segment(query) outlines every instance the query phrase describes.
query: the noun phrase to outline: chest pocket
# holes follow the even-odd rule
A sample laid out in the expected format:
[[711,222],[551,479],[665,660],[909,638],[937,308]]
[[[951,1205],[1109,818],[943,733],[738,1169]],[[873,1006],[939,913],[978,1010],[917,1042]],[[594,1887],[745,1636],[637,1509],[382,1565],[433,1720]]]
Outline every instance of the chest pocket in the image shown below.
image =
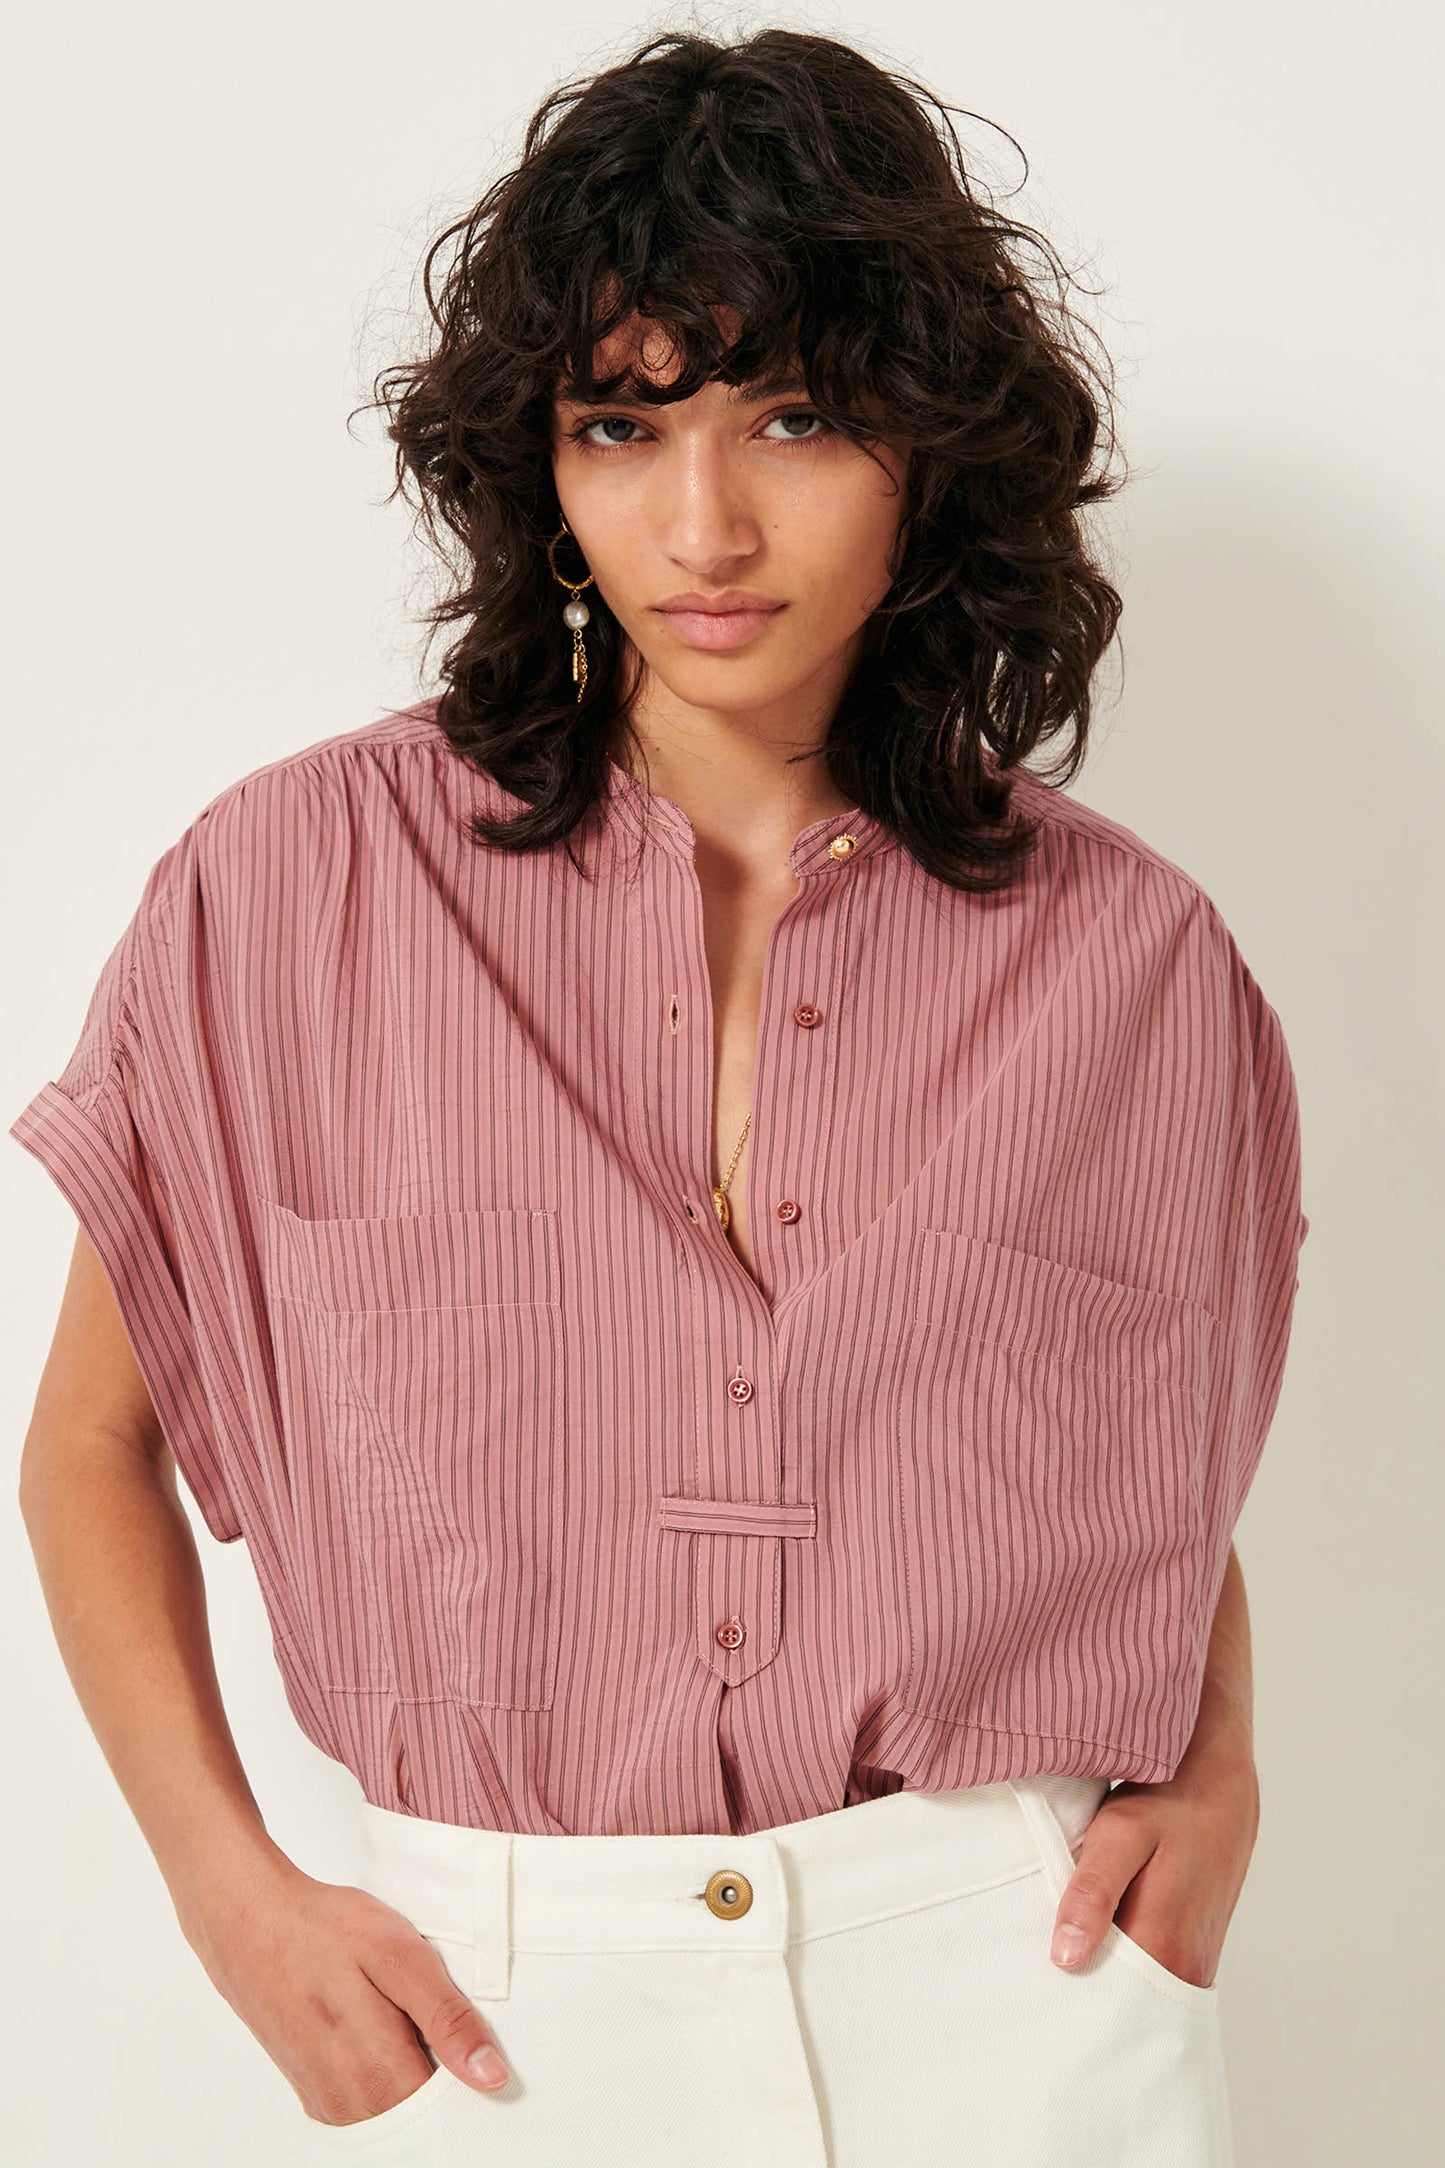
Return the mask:
[[308,1220],[271,1201],[265,1207],[265,1264],[298,1541],[297,1570],[308,1589],[319,1670],[328,1685],[524,1710],[551,1707],[557,1669],[557,1602],[566,1514],[562,1318],[556,1213],[523,1207],[454,1208],[407,1216]]
[[1201,1535],[1204,1421],[1215,1318],[1198,1304],[1075,1269],[1039,1255],[952,1230],[924,1229],[911,1273],[916,1354],[898,1410],[895,1459],[909,1645],[903,1700],[914,1711],[954,1723],[1067,1739],[1091,1735],[1103,1709],[1110,1744],[1139,1720],[1139,1690],[1169,1692],[1158,1671],[1192,1631],[1191,1602]]

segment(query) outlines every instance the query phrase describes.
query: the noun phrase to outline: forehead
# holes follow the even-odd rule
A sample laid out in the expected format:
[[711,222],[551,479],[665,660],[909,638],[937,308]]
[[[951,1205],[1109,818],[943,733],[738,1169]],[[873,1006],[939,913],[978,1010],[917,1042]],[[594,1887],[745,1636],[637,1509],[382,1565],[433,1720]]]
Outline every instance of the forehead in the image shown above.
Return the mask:
[[[682,357],[672,332],[666,324],[635,312],[594,346],[592,356],[593,374],[604,379],[626,369],[664,388],[676,377]],[[756,382],[739,388],[707,386],[708,390],[722,389],[730,400],[758,399],[786,392],[802,392],[806,389],[801,367],[795,362],[764,382]],[[741,319],[734,310],[720,304],[710,310],[726,342],[734,342],[742,328]],[[567,390],[565,368],[555,386],[556,397],[564,403],[573,403]]]
[[593,363],[597,374],[604,375],[629,367],[661,384],[669,383],[675,373],[678,359],[673,335],[667,326],[635,313],[593,348]]

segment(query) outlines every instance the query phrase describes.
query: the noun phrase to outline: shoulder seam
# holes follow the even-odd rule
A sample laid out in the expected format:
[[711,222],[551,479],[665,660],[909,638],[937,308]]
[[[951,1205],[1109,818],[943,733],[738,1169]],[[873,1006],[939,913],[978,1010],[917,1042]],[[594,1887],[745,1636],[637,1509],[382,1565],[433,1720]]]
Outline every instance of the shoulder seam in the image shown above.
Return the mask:
[[335,761],[355,752],[368,752],[372,746],[440,739],[434,717],[434,696],[401,710],[387,711],[380,719],[291,750],[233,779],[201,807],[195,817],[197,823],[219,809],[249,784],[266,776]]
[[1029,770],[1021,767],[1006,771],[1010,777],[1022,781],[1024,797],[1030,808],[1037,807],[1042,820],[1113,851],[1172,880],[1187,896],[1209,900],[1207,892],[1194,876],[1153,847],[1094,824],[1108,820]]

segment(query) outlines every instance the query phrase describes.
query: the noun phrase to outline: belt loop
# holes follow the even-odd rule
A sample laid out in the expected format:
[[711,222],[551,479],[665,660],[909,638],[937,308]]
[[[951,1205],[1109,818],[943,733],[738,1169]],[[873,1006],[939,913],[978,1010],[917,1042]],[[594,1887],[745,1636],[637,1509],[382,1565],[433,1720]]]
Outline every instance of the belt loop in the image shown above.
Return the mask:
[[775,1835],[766,1831],[768,1841],[767,1858],[770,1876],[774,1885],[774,1899],[777,1911],[777,1923],[772,1946],[779,1954],[786,1955],[791,1941],[802,1932],[802,1922],[795,1912],[783,1847]]
[[1050,1799],[1038,1778],[1003,1779],[1018,1805],[1056,1898],[1060,1898],[1076,1866],[1069,1841]]
[[1030,1829],[1056,1894],[1061,1896],[1076,1867],[1075,1851],[1081,1843],[1094,1816],[1112,1789],[1108,1777],[1078,1777],[1049,1773],[1004,1781],[1012,1792]]
[[501,1999],[509,1995],[512,1934],[511,1916],[513,1840],[511,1831],[480,1830],[474,1831],[473,1854],[472,1925],[473,1945],[471,1994],[475,1998]]

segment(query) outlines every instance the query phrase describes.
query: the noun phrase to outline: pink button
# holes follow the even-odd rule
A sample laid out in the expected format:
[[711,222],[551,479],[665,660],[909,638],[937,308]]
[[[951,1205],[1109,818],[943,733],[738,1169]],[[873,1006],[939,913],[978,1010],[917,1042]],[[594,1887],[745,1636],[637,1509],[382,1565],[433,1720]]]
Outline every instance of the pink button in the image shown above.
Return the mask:
[[716,1631],[716,1639],[721,1646],[731,1649],[739,1647],[745,1639],[745,1628],[737,1618],[733,1617],[721,1624]]
[[728,1389],[730,1398],[737,1404],[745,1403],[753,1397],[754,1389],[752,1382],[742,1373],[740,1366],[735,1375],[729,1380]]
[[784,1200],[779,1203],[776,1209],[776,1215],[779,1220],[785,1223],[793,1223],[801,1217],[801,1207],[799,1203],[793,1200]]
[[821,1022],[822,1011],[811,1004],[801,1003],[796,1005],[793,1013],[795,1021],[801,1026],[810,1028]]

